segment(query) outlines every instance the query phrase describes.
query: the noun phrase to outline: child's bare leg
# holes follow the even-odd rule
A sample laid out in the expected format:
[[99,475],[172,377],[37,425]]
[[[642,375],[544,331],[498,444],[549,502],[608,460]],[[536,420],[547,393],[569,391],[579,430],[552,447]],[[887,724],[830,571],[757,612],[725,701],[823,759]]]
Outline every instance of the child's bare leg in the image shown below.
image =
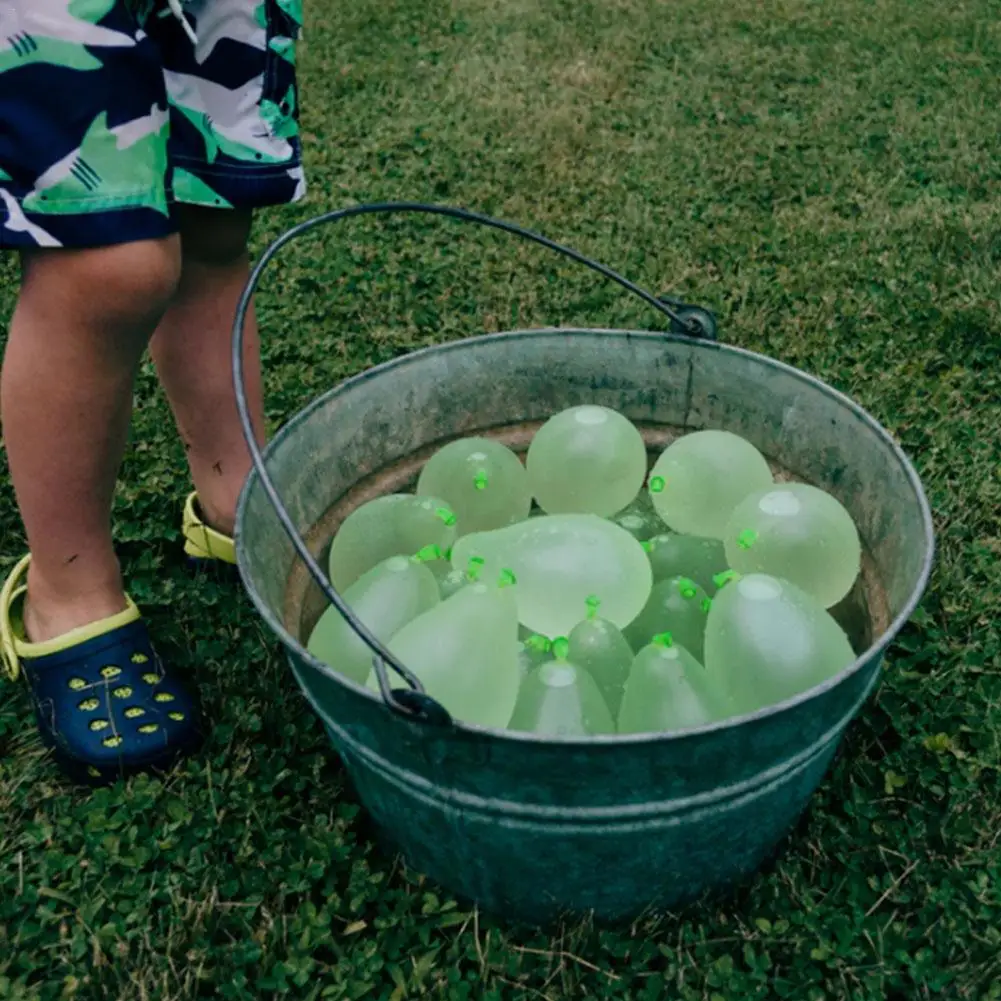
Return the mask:
[[0,383],[0,406],[9,465],[32,556],[25,624],[31,641],[41,642],[121,611],[126,604],[109,526],[113,491],[127,437],[135,371],[150,336],[174,291],[181,260],[176,236],[96,249],[31,251],[24,254],[24,276],[19,300],[11,323]]
[[[151,350],[186,447],[188,459],[204,518],[213,527],[229,535],[233,530],[236,502],[251,463],[237,415],[231,367],[231,333],[237,302],[249,275],[247,244],[251,221],[251,212],[180,206],[182,271],[178,292],[151,341]],[[255,318],[250,313],[246,331],[245,368],[249,399],[259,442],[264,439],[258,338]]]

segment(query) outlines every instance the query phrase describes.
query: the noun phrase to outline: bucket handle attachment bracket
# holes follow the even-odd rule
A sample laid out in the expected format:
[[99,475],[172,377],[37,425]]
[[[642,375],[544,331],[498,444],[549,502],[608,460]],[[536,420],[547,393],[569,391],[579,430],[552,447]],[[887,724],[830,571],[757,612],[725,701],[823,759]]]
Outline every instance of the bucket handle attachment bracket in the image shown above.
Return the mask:
[[[500,230],[547,248],[582,265],[612,281],[639,298],[668,319],[671,334],[716,341],[717,331],[716,319],[709,310],[667,295],[654,296],[618,273],[572,249],[523,227],[457,207],[414,202],[365,203],[322,214],[295,225],[271,243],[258,260],[239,299],[232,329],[231,360],[238,415],[256,473],[282,527],[314,581],[328,601],[372,651],[373,664],[383,700],[392,711],[410,721],[439,726],[451,726],[454,720],[441,704],[427,694],[421,681],[371,633],[333,586],[299,533],[270,475],[252,424],[244,370],[244,345],[246,321],[254,295],[269,264],[285,246],[314,229],[355,216],[414,214],[436,215]],[[388,666],[408,684],[406,689],[393,689],[388,676]]]

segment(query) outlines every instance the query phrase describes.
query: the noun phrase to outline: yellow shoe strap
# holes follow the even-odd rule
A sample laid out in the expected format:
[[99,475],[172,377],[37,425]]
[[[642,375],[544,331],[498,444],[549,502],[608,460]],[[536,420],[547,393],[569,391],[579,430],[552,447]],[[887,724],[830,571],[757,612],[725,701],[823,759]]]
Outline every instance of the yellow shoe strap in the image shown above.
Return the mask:
[[49,640],[37,643],[29,642],[25,635],[21,612],[24,597],[27,591],[26,580],[30,559],[30,554],[20,561],[7,579],[0,591],[0,651],[5,672],[13,681],[19,676],[21,659],[34,659],[58,653],[111,632],[139,620],[141,616],[139,610],[130,597],[126,597],[126,608],[119,613],[75,629]]
[[185,539],[185,552],[190,556],[201,559],[216,559],[229,564],[236,564],[235,547],[233,538],[217,531],[205,524],[199,512],[197,504],[197,494],[192,493],[188,498],[184,508],[183,531]]
[[25,589],[28,568],[30,564],[30,555],[26,555],[13,569],[0,590],[0,657],[4,671],[13,681],[19,675],[19,659],[13,621],[13,610],[15,598],[19,598]]

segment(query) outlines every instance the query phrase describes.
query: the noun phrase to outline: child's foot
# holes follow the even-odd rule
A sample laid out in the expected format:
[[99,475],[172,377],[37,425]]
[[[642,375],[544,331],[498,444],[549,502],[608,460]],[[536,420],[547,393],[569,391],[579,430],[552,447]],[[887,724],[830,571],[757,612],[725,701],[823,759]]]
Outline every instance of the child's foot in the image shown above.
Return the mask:
[[25,674],[42,739],[53,748],[56,759],[71,778],[91,782],[106,782],[136,771],[164,768],[199,740],[199,721],[194,701],[168,671],[152,646],[146,628],[135,605],[129,599],[124,610],[39,643],[29,640],[23,619],[29,557],[25,558],[14,570],[0,592],[0,637],[4,666],[10,678]]

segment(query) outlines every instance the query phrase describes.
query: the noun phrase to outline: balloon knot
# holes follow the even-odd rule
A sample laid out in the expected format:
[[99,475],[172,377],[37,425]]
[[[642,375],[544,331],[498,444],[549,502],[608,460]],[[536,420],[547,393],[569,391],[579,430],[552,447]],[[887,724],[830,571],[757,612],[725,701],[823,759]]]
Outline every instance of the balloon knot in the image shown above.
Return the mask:
[[435,515],[447,526],[453,526],[457,521],[455,514],[449,509],[445,507],[436,508]]
[[412,558],[413,561],[420,563],[443,559],[444,555],[440,547],[434,544],[430,544],[419,550]]
[[524,642],[525,646],[535,651],[544,653],[550,651],[552,644],[548,638],[541,634],[531,634]]

